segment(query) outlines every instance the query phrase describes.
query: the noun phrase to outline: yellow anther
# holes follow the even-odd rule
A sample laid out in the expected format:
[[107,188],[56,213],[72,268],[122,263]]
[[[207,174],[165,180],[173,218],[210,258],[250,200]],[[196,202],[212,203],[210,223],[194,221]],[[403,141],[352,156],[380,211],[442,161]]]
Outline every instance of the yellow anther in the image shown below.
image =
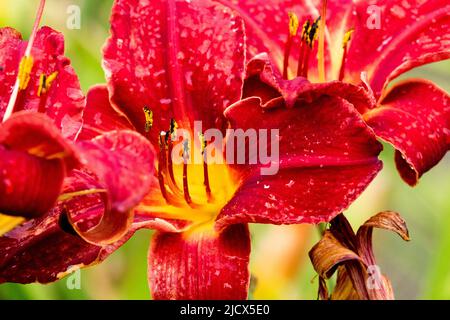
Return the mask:
[[314,42],[318,36],[319,24],[321,19],[320,15],[313,23],[309,25],[309,27],[307,31],[307,38],[306,36],[307,44],[312,48],[314,44]]
[[345,33],[343,40],[343,48],[347,48],[346,47],[348,43],[351,39],[352,35],[354,31],[353,27],[352,29],[351,29]]
[[149,108],[145,106],[143,109],[145,117],[145,132],[149,132],[153,125],[153,111],[149,109]]
[[39,81],[39,85],[37,94],[40,98],[41,95],[47,93],[52,83],[56,78],[58,74],[58,72],[54,72],[48,76],[44,75],[46,74],[41,74]]
[[301,38],[308,43],[309,34],[310,26],[311,28],[310,20],[306,20],[304,24],[303,25],[302,30],[302,34]]
[[297,35],[299,25],[299,21],[297,16],[295,13],[291,12],[288,13],[289,19],[289,31],[291,36],[293,37]]
[[24,56],[21,60],[19,66],[18,78],[19,82],[19,88],[20,90],[24,90],[26,89],[28,85],[30,80],[30,76],[34,61],[32,56]]

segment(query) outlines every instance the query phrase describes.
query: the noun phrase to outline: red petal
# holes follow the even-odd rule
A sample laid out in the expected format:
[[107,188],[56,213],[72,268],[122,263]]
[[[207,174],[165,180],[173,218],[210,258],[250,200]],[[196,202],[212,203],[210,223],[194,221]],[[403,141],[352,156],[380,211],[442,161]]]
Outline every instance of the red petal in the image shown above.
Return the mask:
[[299,100],[303,101],[310,102],[324,95],[336,96],[345,99],[354,105],[361,114],[376,106],[376,101],[372,94],[362,87],[337,81],[322,83],[310,83],[307,79],[299,77],[292,80],[285,80],[278,71],[273,66],[266,53],[264,53],[258,55],[249,61],[246,68],[246,76],[243,89],[243,98],[254,96],[261,98],[264,107],[272,107],[279,106],[284,104],[288,107],[293,107]]
[[[68,223],[60,218],[66,209],[74,213],[73,219],[84,230],[98,223],[104,210],[98,194],[92,194],[73,198],[61,204],[39,219],[33,219],[18,227],[0,238],[0,282],[13,282],[26,283],[37,282],[46,283],[58,280],[70,272],[80,268],[100,262],[123,243],[125,239],[110,246],[101,247],[89,244],[75,234]],[[65,192],[71,192],[85,190],[96,186],[96,181],[90,176],[76,170],[66,182]]]
[[0,212],[10,215],[16,215],[28,218],[40,216],[45,213],[53,207],[61,190],[62,184],[67,171],[71,170],[76,163],[73,147],[68,144],[61,136],[59,131],[48,117],[41,114],[29,112],[14,113],[6,122],[0,124],[0,162],[1,166],[0,175]]
[[91,141],[83,141],[80,146],[83,162],[87,168],[97,176],[100,186],[106,189],[105,202],[106,210],[100,223],[86,232],[74,226],[77,233],[87,241],[96,244],[110,244],[120,239],[128,231],[133,220],[132,210],[144,197],[150,191],[152,182],[154,163],[154,151],[151,145],[144,137],[137,133],[123,130],[110,132],[100,136]]
[[[124,243],[138,230],[142,228],[154,228],[167,231],[178,232],[182,230],[182,223],[172,222],[155,219],[142,214],[136,214],[133,224],[126,236],[113,244],[105,246],[97,246],[88,243],[74,233],[72,228],[65,219],[60,218],[61,213],[65,218],[65,211],[71,211],[72,219],[81,230],[87,230],[98,224],[104,212],[104,206],[98,193],[76,197],[63,202],[44,216],[37,219],[33,219],[29,221],[0,238],[0,283],[7,282],[15,282],[24,283],[37,282],[46,283],[55,281],[63,277],[69,272],[101,262]],[[78,170],[74,170],[71,175],[65,182],[64,193],[87,190],[100,187],[96,178]]]
[[[63,35],[47,27],[43,27],[37,33],[31,54],[34,60],[30,83],[25,91],[19,92],[19,97],[14,111],[27,110],[39,111],[47,114],[61,131],[63,136],[70,139],[74,139],[81,128],[83,107],[85,102],[78,79],[70,64],[70,60],[64,56],[64,42]],[[18,32],[10,28],[1,28],[0,34],[0,116],[3,116],[16,80],[19,63],[24,53],[27,42],[22,40]],[[48,76],[54,72],[59,72],[56,78],[52,83],[47,94],[43,94],[39,97],[37,93],[41,74]]]
[[8,149],[26,152],[33,155],[47,159],[58,158],[65,159],[69,169],[77,164],[75,160],[69,161],[75,157],[75,152],[71,144],[62,137],[60,131],[53,123],[50,118],[43,114],[26,111],[13,114],[5,123],[0,124],[0,144]]
[[[414,4],[407,1],[400,2],[395,0],[372,0],[358,2],[355,6],[355,20],[348,23],[350,27],[354,25],[355,29],[348,53],[346,66],[348,74],[347,79],[356,83],[360,83],[360,75],[361,71],[367,71],[371,86],[378,97],[389,81],[412,68],[428,63],[450,58],[450,35],[448,31],[450,27],[450,6],[447,0],[416,1]],[[366,25],[370,19],[370,15],[367,11],[370,5],[376,5],[380,12],[380,29],[371,29]]]
[[174,233],[157,233],[152,240],[149,256],[149,281],[154,299],[175,299],[179,300],[186,299],[212,300],[219,299],[237,299],[241,300],[247,298],[250,274],[248,268],[250,249],[250,239],[247,225],[233,225],[218,234],[209,234],[213,231],[199,231],[192,234]]
[[450,110],[449,95],[432,83],[424,80],[412,80],[396,85],[381,102],[381,106],[364,115],[368,125],[372,127],[378,136],[392,144],[396,149],[396,164],[401,176],[409,185],[414,186],[422,175],[434,166],[443,158],[450,147],[449,139],[450,133]]
[[259,166],[236,166],[240,172],[243,182],[233,198],[222,211],[218,219],[219,228],[231,223],[255,222],[281,224],[302,223],[316,223],[329,220],[349,206],[374,178],[382,166],[377,157],[382,148],[371,131],[351,104],[338,97],[324,96],[309,103],[300,102],[293,108],[262,109],[258,98],[249,98],[228,108],[225,113],[233,129],[279,129],[279,172],[274,175],[261,175]]
[[65,176],[65,167],[61,159],[47,160],[18,151],[6,150],[0,144],[0,211],[5,214],[30,218],[39,216],[45,213],[53,207],[61,190],[63,180]]
[[88,90],[86,105],[83,116],[83,126],[78,138],[80,140],[89,140],[101,134],[115,130],[126,129],[135,130],[134,128],[127,118],[114,109],[110,102],[108,90],[106,85],[96,85]]
[[223,109],[240,98],[244,63],[244,40],[243,23],[232,11],[218,4],[205,0],[189,1],[169,1],[155,0],[147,2],[118,0],[113,7],[112,24],[112,35],[105,46],[104,57],[113,101],[129,118],[138,130],[143,133],[145,128],[144,105],[154,112],[154,121],[150,136],[152,143],[158,145],[158,137],[161,130],[168,130],[171,118],[175,118],[181,125],[189,125],[188,120],[203,120],[203,128],[214,127],[217,118],[222,118]]
[[[275,63],[279,70],[282,70],[284,55],[284,49],[286,44],[288,32],[288,13],[293,12],[298,16],[300,24],[299,33],[304,22],[310,18],[315,19],[319,17],[322,0],[268,0],[264,1],[252,0],[215,0],[239,12],[244,19],[247,37],[247,50],[250,58],[262,52],[267,52]],[[331,68],[338,66],[342,58],[337,52],[341,53],[341,46],[344,33],[348,30],[344,29],[347,16],[352,12],[351,0],[341,0],[337,1],[328,1],[327,8],[327,27],[326,46],[327,52],[326,57],[327,79],[337,79],[339,70]],[[318,79],[317,70],[317,43],[311,55],[309,66],[309,77],[314,81]],[[297,36],[291,50],[290,70],[297,70],[300,43]]]

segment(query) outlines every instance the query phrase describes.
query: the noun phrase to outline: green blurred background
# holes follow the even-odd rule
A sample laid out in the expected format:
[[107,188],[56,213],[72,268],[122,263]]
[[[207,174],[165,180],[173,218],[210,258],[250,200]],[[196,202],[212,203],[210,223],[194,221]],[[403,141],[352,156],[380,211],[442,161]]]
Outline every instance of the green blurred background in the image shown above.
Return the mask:
[[[391,278],[397,299],[450,299],[450,156],[446,157],[438,166],[424,176],[417,187],[411,188],[402,182],[395,169],[392,148],[386,144],[382,156],[385,166],[383,171],[346,213],[355,229],[370,216],[380,211],[393,210],[401,213],[408,223],[412,241],[405,244],[398,236],[385,231],[375,231],[374,242],[377,259],[383,273]],[[70,290],[67,285],[67,278],[50,285],[32,284],[28,285],[6,284],[0,285],[0,299],[149,299],[150,295],[147,283],[147,253],[151,232],[144,230],[139,232],[125,245],[102,264],[81,271],[81,289]],[[104,75],[101,66],[101,49],[109,33],[109,16],[113,0],[48,0],[42,24],[48,25],[64,33],[66,42],[66,52],[79,76],[84,91],[94,84],[104,82]],[[289,227],[255,225],[251,227],[252,233],[251,271],[264,269],[264,262],[296,241],[288,236],[301,231],[306,245],[290,263],[293,270],[286,281],[277,281],[280,277],[276,270],[268,271],[253,285],[257,290],[250,297],[278,299],[315,299],[317,295],[317,280],[307,257],[307,250],[319,239],[318,232],[306,227],[300,230]],[[0,26],[16,27],[27,39],[31,30],[38,0],[0,0]],[[418,77],[431,79],[446,90],[450,92],[450,61],[444,61],[413,70],[401,78]],[[71,30],[66,27],[68,5],[78,5],[81,9],[81,30]]]

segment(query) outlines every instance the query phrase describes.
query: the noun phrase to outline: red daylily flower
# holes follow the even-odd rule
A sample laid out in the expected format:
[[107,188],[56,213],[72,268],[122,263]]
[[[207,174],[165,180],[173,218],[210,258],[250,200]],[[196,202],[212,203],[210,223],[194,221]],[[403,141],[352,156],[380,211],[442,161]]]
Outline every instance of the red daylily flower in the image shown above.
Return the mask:
[[[393,145],[396,150],[395,161],[401,177],[411,186],[417,184],[419,178],[442,159],[450,147],[450,106],[448,93],[427,80],[413,79],[395,84],[391,89],[387,89],[394,79],[410,69],[429,63],[450,58],[450,4],[443,0],[419,1],[376,0],[364,1],[340,0],[317,0],[309,1],[271,0],[262,2],[253,0],[215,0],[240,13],[246,23],[248,40],[247,51],[253,56],[261,52],[268,52],[272,60],[279,70],[287,69],[289,77],[295,76],[295,69],[298,76],[308,77],[313,82],[338,80],[362,86],[373,92],[377,102],[369,109],[359,109],[368,125],[374,130],[377,136]],[[321,15],[326,18],[318,21],[326,23],[323,54],[319,54],[320,44],[314,44],[314,32],[301,27],[304,22],[312,23]],[[282,22],[287,19],[289,13],[294,16],[288,33]],[[323,76],[319,75],[320,64],[324,65]],[[324,57],[318,62],[317,56]]]
[[[381,146],[356,109],[369,108],[374,99],[360,87],[339,82],[323,85],[312,84],[306,80],[281,83],[254,81],[257,75],[262,79],[271,72],[274,79],[281,79],[262,55],[254,59],[245,67],[245,32],[243,19],[231,9],[209,0],[185,1],[158,1],[116,0],[111,20],[112,34],[104,50],[104,63],[108,79],[108,87],[95,86],[88,94],[84,123],[80,138],[90,139],[104,132],[119,129],[134,129],[159,148],[153,187],[142,202],[134,211],[134,220],[125,237],[112,244],[97,247],[89,236],[89,228],[99,220],[99,194],[88,194],[70,199],[77,208],[71,216],[72,227],[68,226],[62,203],[42,218],[15,229],[0,239],[0,250],[6,258],[0,261],[0,281],[30,282],[36,279],[41,282],[53,281],[70,271],[102,260],[140,228],[154,228],[158,231],[151,244],[149,256],[149,283],[155,299],[243,299],[247,297],[249,281],[248,263],[250,251],[250,241],[247,223],[315,223],[329,220],[347,208],[369,184],[382,167],[378,157]],[[236,129],[279,129],[279,172],[273,176],[260,175],[261,165],[202,164],[198,165],[174,164],[169,152],[180,144],[171,139],[175,125],[192,132],[194,120],[201,120],[204,130],[212,128],[222,131],[228,127]],[[81,171],[75,171],[64,192],[99,188]],[[129,163],[139,170],[144,170],[150,161],[138,153]],[[81,237],[93,243],[89,244],[71,233],[73,226]],[[52,237],[57,245],[49,252],[47,245]],[[44,230],[40,237],[36,236],[36,229]],[[286,93],[272,95],[280,91],[280,85]],[[31,264],[40,267],[30,269]]]
[[[147,137],[154,146],[159,146],[157,168],[152,189],[134,212],[134,218],[126,236],[116,242],[96,236],[91,229],[100,220],[104,206],[98,193],[80,195],[79,191],[99,190],[98,180],[82,170],[77,170],[66,180],[65,193],[78,192],[79,197],[61,203],[46,215],[13,230],[0,240],[0,249],[5,257],[0,263],[0,281],[45,282],[56,280],[73,269],[99,262],[124,242],[139,228],[153,228],[159,231],[152,241],[149,257],[149,280],[155,299],[229,298],[240,299],[247,297],[249,279],[248,264],[250,245],[247,223],[313,223],[328,221],[341,212],[362,192],[382,167],[378,157],[381,147],[360,114],[371,124],[378,134],[384,129],[388,140],[392,131],[378,115],[385,114],[370,90],[356,82],[352,84],[337,81],[312,85],[304,76],[290,81],[283,78],[265,55],[258,55],[245,66],[245,31],[251,36],[248,51],[258,47],[260,35],[271,44],[268,52],[276,57],[277,41],[261,33],[257,23],[238,7],[246,1],[231,5],[232,10],[212,1],[154,1],[150,2],[117,0],[113,8],[112,35],[105,48],[104,62],[108,77],[108,87],[96,86],[89,93],[81,138],[104,141],[107,149],[115,149],[119,144],[126,152],[126,156],[110,160],[125,165],[125,174],[130,174],[131,164],[140,172],[128,190],[118,188],[110,191],[113,208],[131,208],[140,196],[131,197],[130,193],[143,177],[152,173],[150,156],[143,156],[140,149],[126,147],[126,141],[112,143],[104,132],[119,129],[132,129]],[[260,165],[178,165],[171,162],[170,151],[179,144],[171,139],[175,124],[192,132],[194,120],[202,120],[203,129],[279,129],[280,154],[279,173],[273,176],[260,175]],[[436,90],[435,95],[442,98],[444,110],[435,113],[435,118],[427,117],[426,129],[431,124],[440,129],[438,136],[448,145],[447,107],[448,95]],[[333,66],[330,58],[323,59],[325,69],[319,72],[310,67],[308,58],[316,55],[303,44],[301,75],[313,77]],[[412,107],[404,90],[397,89],[392,105],[395,109]],[[416,177],[440,159],[439,149],[434,158],[415,163]],[[105,157],[88,146],[82,149],[95,156],[87,162],[103,164]],[[114,175],[102,170],[103,181],[115,181]],[[48,240],[54,238],[58,246],[49,253]],[[119,226],[129,226],[130,215],[119,215],[127,219]],[[331,28],[333,19],[318,20],[316,26],[326,21]],[[308,30],[309,45],[314,41],[314,35]],[[37,238],[35,230],[44,230]]]
[[[85,240],[100,244],[114,242],[127,232],[132,219],[130,209],[140,201],[150,188],[152,171],[153,150],[148,141],[130,130],[112,131],[84,141],[74,142],[81,129],[85,102],[77,77],[64,54],[63,36],[47,26],[37,30],[45,1],[41,1],[34,29],[28,43],[22,40],[18,32],[10,28],[0,29],[0,94],[0,111],[3,121],[0,126],[0,234],[4,234],[26,218],[30,220],[0,239],[2,250],[0,283],[10,279],[17,282],[48,281],[56,279],[56,274],[48,275],[48,269],[37,275],[17,272],[18,265],[12,266],[21,247],[15,240],[15,235],[20,234],[22,239],[26,239],[26,246],[57,229],[62,232],[61,226],[69,226],[68,221],[74,226],[66,229],[70,232],[81,229],[89,222],[89,231],[83,234]],[[95,206],[95,219],[90,219],[91,212],[85,209],[84,199],[93,199]],[[70,261],[67,257],[55,257],[49,264],[55,263],[58,258],[67,266]],[[141,169],[134,168],[129,159],[140,156],[132,162]],[[29,270],[35,267],[28,263],[22,267]],[[41,250],[53,251],[52,246]],[[60,265],[55,264],[52,268],[61,269]],[[53,236],[43,242],[57,239]],[[70,249],[66,242],[62,248]]]
[[37,30],[43,7],[43,2],[39,8],[35,25],[29,42],[23,41],[20,34],[12,28],[0,28],[0,117],[5,121],[10,117],[12,112],[34,111],[46,114],[52,121],[34,115],[18,117],[2,124],[0,128],[1,141],[0,150],[1,156],[0,191],[3,196],[0,199],[0,213],[29,217],[34,217],[44,214],[53,206],[59,194],[65,174],[73,165],[73,153],[66,140],[74,140],[81,128],[83,111],[85,102],[78,80],[68,60],[63,54],[64,48],[62,35],[47,27]]

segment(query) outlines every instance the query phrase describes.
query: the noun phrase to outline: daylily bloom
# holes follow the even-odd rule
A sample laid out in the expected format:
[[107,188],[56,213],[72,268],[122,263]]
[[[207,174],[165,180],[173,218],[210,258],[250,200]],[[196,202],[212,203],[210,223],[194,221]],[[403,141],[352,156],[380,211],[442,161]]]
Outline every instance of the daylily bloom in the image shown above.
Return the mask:
[[0,163],[2,169],[0,173],[0,213],[18,216],[35,217],[44,214],[54,205],[61,189],[64,176],[73,164],[69,158],[73,157],[65,140],[74,140],[82,125],[82,114],[85,102],[76,76],[68,60],[63,54],[62,35],[47,27],[38,30],[44,2],[39,7],[30,41],[23,41],[20,34],[12,28],[0,28],[0,119],[7,120],[13,112],[36,111],[47,115],[52,121],[31,115],[16,118],[1,125]]
[[[0,111],[3,121],[0,126],[0,234],[13,230],[0,239],[2,249],[0,282],[10,279],[17,282],[44,281],[55,278],[57,274],[48,275],[48,269],[40,275],[17,272],[18,266],[10,267],[11,259],[17,259],[16,253],[22,248],[14,242],[15,234],[26,235],[27,245],[46,234],[53,229],[68,226],[71,221],[76,229],[90,226],[84,238],[88,241],[94,241],[99,244],[112,242],[122,237],[128,230],[132,217],[129,209],[138,203],[150,188],[152,171],[153,151],[148,141],[136,133],[126,130],[109,132],[81,142],[74,142],[81,129],[85,100],[80,88],[78,79],[64,54],[63,36],[49,27],[38,28],[45,1],[41,1],[36,20],[29,42],[23,41],[19,33],[11,28],[0,28]],[[91,219],[83,201],[91,200],[90,205],[95,205],[96,213],[95,219]],[[42,249],[54,251],[54,237],[43,240],[53,244]],[[36,265],[24,264],[23,269],[34,269]],[[20,227],[14,228],[25,219],[30,219]],[[65,256],[64,263],[69,263],[70,259]],[[65,244],[63,249],[68,250],[69,246]],[[123,186],[133,188],[132,192]],[[137,170],[133,165],[139,165]],[[27,258],[25,253],[21,258]],[[56,265],[52,268],[62,268]],[[138,155],[138,159],[131,160]]]
[[[96,86],[90,90],[80,139],[91,139],[99,134],[118,129],[132,129],[150,141],[157,151],[153,188],[134,211],[134,220],[125,237],[114,243],[97,246],[89,234],[89,227],[99,219],[97,193],[70,199],[78,206],[69,222],[60,214],[64,207],[60,205],[39,220],[15,229],[0,239],[0,251],[5,258],[0,261],[0,281],[50,282],[77,268],[99,262],[125,241],[139,228],[154,228],[158,231],[152,240],[149,256],[149,283],[155,299],[245,299],[248,293],[250,241],[247,223],[295,224],[328,221],[347,208],[367,186],[383,166],[378,158],[382,147],[357,110],[369,108],[374,99],[362,87],[338,82],[327,84],[312,84],[305,79],[284,82],[264,55],[253,58],[246,66],[244,20],[234,11],[218,3],[207,0],[187,1],[159,1],[115,0],[111,21],[112,34],[104,49],[104,64],[108,80],[107,86]],[[210,163],[204,160],[200,165],[173,162],[171,151],[182,145],[175,139],[177,128],[193,133],[196,120],[201,120],[203,131],[213,128],[222,133],[227,129],[278,129],[279,171],[276,175],[261,175],[263,164]],[[187,149],[198,151],[206,158],[213,142],[200,133],[203,142],[183,144],[183,156]],[[137,170],[145,170],[149,160],[137,152],[134,160],[127,159]],[[271,145],[262,148],[261,135],[256,143],[264,151],[274,150]],[[52,237],[57,245],[48,250],[48,242]],[[87,179],[80,190],[87,190],[91,182]],[[67,185],[80,189],[76,181]],[[127,191],[133,193],[135,184]],[[36,230],[40,230],[40,237],[36,237]],[[81,238],[72,234],[74,230]]]
[[[380,269],[377,265],[372,246],[372,233],[374,228],[384,229],[394,231],[405,241],[409,241],[409,235],[405,222],[399,214],[394,212],[381,212],[367,220],[358,230],[356,235],[346,218],[341,213],[330,222],[330,228],[324,232],[322,238],[311,250],[309,254],[313,265],[319,276],[319,297],[322,299],[345,300],[373,299],[392,300],[394,296],[391,284],[388,278],[380,273]],[[330,297],[325,280],[331,278],[336,271],[338,272],[336,285]]]
[[[428,80],[413,79],[398,83],[387,89],[394,79],[410,69],[429,63],[450,58],[450,4],[443,0],[420,1],[374,0],[365,1],[349,0],[268,0],[263,2],[252,0],[215,0],[237,11],[245,20],[248,40],[247,50],[251,56],[266,51],[277,68],[285,73],[285,78],[304,77],[313,82],[322,82],[338,80],[362,86],[375,95],[376,102],[367,108],[359,109],[368,125],[375,131],[376,135],[396,148],[395,161],[401,176],[409,185],[414,186],[422,175],[439,162],[450,148],[450,111],[449,94]],[[321,23],[325,26],[322,37],[320,31]],[[289,29],[285,22],[290,15]]]

